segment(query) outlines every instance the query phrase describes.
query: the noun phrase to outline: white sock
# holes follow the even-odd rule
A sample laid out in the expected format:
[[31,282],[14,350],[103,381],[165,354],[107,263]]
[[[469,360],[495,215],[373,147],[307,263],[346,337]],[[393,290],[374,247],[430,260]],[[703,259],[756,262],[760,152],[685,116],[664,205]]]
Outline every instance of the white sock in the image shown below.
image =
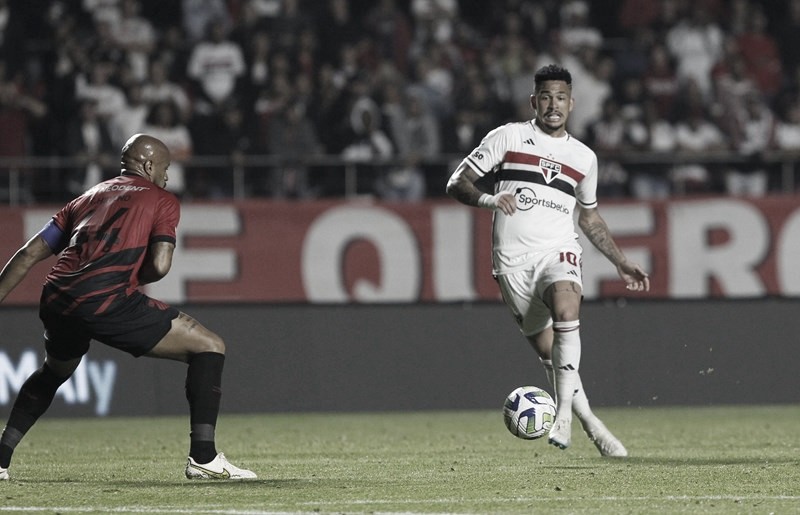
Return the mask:
[[571,417],[574,394],[580,384],[579,368],[581,352],[581,343],[579,329],[580,325],[579,320],[564,322],[553,322],[554,338],[552,352],[552,360],[554,371],[557,408],[556,418]]
[[[573,391],[572,410],[580,421],[584,429],[593,428],[598,420],[592,411],[586,394],[583,388],[581,380],[579,376],[574,393]],[[554,389],[555,385],[555,375],[553,367],[552,360],[540,359],[545,371],[549,383]]]

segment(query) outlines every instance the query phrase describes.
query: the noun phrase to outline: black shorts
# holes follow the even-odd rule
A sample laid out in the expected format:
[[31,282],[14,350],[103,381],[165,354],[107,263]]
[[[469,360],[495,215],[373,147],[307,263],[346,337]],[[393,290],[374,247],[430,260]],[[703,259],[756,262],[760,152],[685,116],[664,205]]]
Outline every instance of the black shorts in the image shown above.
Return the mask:
[[[115,301],[113,308],[98,315],[88,314],[62,314],[61,310],[42,301],[39,314],[45,329],[45,344],[47,353],[61,360],[70,360],[83,356],[88,350],[92,339],[138,357],[147,353],[170,331],[172,321],[180,314],[178,309],[136,291],[131,295]],[[47,295],[43,291],[43,301]]]

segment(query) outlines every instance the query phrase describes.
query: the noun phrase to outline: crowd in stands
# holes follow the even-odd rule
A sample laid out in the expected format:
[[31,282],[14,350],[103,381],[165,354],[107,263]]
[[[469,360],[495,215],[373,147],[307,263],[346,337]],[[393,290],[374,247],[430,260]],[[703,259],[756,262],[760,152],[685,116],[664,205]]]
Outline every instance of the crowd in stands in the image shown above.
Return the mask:
[[[545,63],[558,62],[572,71],[575,105],[568,130],[600,153],[601,195],[661,198],[678,193],[723,192],[739,195],[763,195],[778,188],[779,166],[762,158],[770,153],[800,151],[800,0],[606,0],[497,0],[492,2],[437,0],[0,0],[0,158],[60,156],[75,165],[68,169],[32,171],[25,178],[29,201],[59,201],[72,197],[100,179],[118,173],[120,148],[132,133],[146,131],[163,140],[172,151],[169,188],[186,199],[225,198],[231,196],[231,167],[255,155],[280,159],[248,184],[248,194],[293,199],[341,194],[341,174],[327,173],[308,158],[333,155],[358,164],[370,194],[395,201],[443,195],[443,185],[454,164],[442,161],[441,156],[466,156],[489,130],[504,123],[532,118],[529,102],[534,72]],[[717,151],[739,157],[726,165],[701,159]],[[630,159],[630,155],[694,155],[699,159]],[[226,156],[225,166],[195,165],[203,157]],[[10,171],[0,169],[0,196]]]

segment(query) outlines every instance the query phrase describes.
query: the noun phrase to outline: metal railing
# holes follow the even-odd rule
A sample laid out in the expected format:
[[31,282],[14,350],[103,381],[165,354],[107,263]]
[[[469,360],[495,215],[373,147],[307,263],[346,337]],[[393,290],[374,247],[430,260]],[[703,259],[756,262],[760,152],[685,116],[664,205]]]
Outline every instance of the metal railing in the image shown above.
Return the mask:
[[[250,155],[236,159],[226,156],[196,156],[183,163],[187,183],[192,182],[192,175],[201,170],[228,171],[226,190],[231,199],[237,200],[270,195],[254,185],[265,184],[270,173],[287,165],[306,167],[314,182],[323,179],[338,185],[331,191],[322,192],[322,196],[354,197],[371,193],[373,181],[381,170],[406,165],[402,160],[358,161],[346,160],[337,155],[310,156],[301,163],[287,161],[273,155]],[[652,168],[666,174],[671,167],[687,164],[706,164],[713,174],[731,167],[756,166],[768,168],[779,193],[795,193],[800,152],[771,152],[755,158],[725,151],[701,153],[656,153],[640,152],[598,153],[599,160],[612,160],[631,170]],[[85,167],[87,162],[83,159],[53,156],[49,157],[0,157],[0,203],[15,205],[54,201],[63,197],[65,176],[71,171]],[[425,159],[419,163],[427,175],[429,184],[428,197],[444,196],[444,183],[463,155],[444,154],[432,159]],[[674,195],[684,194],[679,185],[675,185]]]

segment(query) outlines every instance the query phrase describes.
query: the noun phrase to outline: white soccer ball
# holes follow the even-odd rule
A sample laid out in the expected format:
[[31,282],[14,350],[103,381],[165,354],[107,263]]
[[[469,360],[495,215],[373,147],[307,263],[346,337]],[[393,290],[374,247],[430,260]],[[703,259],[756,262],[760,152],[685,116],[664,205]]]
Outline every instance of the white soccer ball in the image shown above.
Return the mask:
[[521,386],[510,393],[504,402],[503,411],[505,424],[509,431],[515,436],[522,439],[531,440],[544,436],[551,428],[554,422],[556,414],[556,403],[549,393],[542,389],[534,386]]

